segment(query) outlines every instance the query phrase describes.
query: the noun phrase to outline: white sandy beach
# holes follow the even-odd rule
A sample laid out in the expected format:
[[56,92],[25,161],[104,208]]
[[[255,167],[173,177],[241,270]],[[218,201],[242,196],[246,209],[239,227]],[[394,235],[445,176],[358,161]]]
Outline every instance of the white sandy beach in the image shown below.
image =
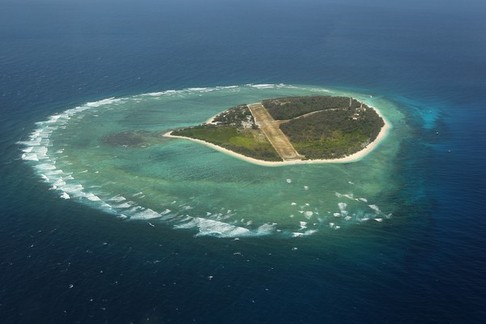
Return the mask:
[[[369,106],[372,107],[383,120],[384,124],[375,140],[360,151],[342,158],[332,159],[296,160],[298,161],[265,161],[245,156],[211,143],[202,140],[181,136],[171,135],[172,131],[168,132],[163,135],[164,137],[173,138],[185,139],[205,145],[223,153],[248,162],[262,166],[275,167],[288,165],[307,164],[339,163],[350,163],[359,161],[375,149],[386,137],[392,127],[390,123],[376,107]],[[209,119],[206,123],[212,123],[216,115]]]

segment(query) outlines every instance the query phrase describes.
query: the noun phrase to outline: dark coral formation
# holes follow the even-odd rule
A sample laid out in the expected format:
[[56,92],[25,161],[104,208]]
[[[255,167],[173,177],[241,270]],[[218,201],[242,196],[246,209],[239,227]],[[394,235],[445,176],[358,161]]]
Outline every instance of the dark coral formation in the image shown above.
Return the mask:
[[102,142],[111,146],[139,147],[143,147],[149,145],[148,137],[149,138],[154,136],[154,134],[148,131],[123,131],[125,132],[116,133],[107,135],[102,138]]

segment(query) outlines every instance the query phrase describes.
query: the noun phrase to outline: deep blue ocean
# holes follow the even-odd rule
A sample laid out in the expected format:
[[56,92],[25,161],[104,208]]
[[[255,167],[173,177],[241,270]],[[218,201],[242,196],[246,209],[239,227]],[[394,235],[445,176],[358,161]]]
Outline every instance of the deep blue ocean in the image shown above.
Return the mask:
[[[349,0],[256,1],[212,0],[154,1],[0,0],[0,323],[480,323],[486,320],[486,2],[478,0],[419,1]],[[151,227],[142,222],[125,222],[104,212],[70,200],[61,200],[21,157],[20,141],[25,141],[39,122],[54,114],[90,101],[175,89],[268,83],[315,85],[382,96],[398,105],[413,136],[401,142],[396,163],[398,188],[384,198],[400,206],[391,221],[380,227],[360,226],[323,236],[286,239],[271,236],[233,239],[198,236],[166,226]]]

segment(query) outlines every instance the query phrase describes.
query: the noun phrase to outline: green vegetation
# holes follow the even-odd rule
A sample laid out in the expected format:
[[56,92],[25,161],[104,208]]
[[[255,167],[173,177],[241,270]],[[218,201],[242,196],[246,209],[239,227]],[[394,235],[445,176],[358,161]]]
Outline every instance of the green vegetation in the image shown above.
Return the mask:
[[[317,96],[307,97],[288,97],[264,100],[262,104],[274,119],[283,121],[280,127],[296,150],[307,159],[337,159],[358,152],[375,140],[384,124],[383,119],[371,108],[354,99],[347,97]],[[261,131],[255,122],[254,118],[246,105],[239,105],[223,112],[216,116],[211,123],[173,131],[173,135],[189,137],[206,141],[243,155],[266,161],[283,161],[266,137]]]
[[183,136],[198,139],[217,145],[237,153],[260,160],[271,161],[282,161],[270,143],[256,125],[253,117],[250,111],[246,105],[240,105],[229,109],[217,115],[210,124],[205,124],[193,127],[173,131],[172,135]]
[[176,130],[172,132],[173,135],[182,136],[203,140],[207,142],[212,143],[240,154],[260,160],[273,161],[283,161],[275,151],[270,143],[257,127],[254,119],[250,111],[246,105],[240,105],[229,109],[217,115],[210,124],[205,124],[189,128]]
[[304,155],[309,159],[330,159],[343,157],[359,151],[376,139],[384,123],[381,117],[372,109],[364,105],[363,108],[355,108],[337,109],[320,111],[310,115],[300,118],[296,118],[288,122],[284,123],[280,126],[281,130],[286,134],[291,142],[299,153]]
[[289,120],[308,113],[323,110],[341,108],[357,108],[361,106],[361,103],[354,99],[347,97],[319,96],[310,96],[306,97],[290,97],[264,100],[262,103],[269,113],[276,120]]
[[282,161],[271,145],[265,137],[259,130],[249,129],[240,129],[234,126],[224,126],[207,124],[179,130],[172,131],[172,135],[183,136],[203,140],[207,142],[212,143],[240,154],[260,160],[271,161]]

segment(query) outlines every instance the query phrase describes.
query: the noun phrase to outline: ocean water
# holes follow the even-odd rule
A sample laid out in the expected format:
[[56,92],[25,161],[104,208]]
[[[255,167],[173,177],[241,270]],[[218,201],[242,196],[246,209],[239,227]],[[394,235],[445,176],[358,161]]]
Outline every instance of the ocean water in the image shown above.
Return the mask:
[[[459,2],[312,1],[195,1],[142,2],[4,1],[0,13],[0,165],[2,177],[0,184],[0,323],[157,323],[176,322],[433,323],[479,323],[485,321],[485,215],[486,109],[486,5],[479,1]],[[250,164],[192,142],[164,138],[143,148],[115,147],[103,144],[102,137],[122,131],[143,130],[158,132],[201,122],[229,107],[266,98],[319,93],[353,95],[380,109],[393,126],[385,140],[363,160],[354,163],[264,167]]]

